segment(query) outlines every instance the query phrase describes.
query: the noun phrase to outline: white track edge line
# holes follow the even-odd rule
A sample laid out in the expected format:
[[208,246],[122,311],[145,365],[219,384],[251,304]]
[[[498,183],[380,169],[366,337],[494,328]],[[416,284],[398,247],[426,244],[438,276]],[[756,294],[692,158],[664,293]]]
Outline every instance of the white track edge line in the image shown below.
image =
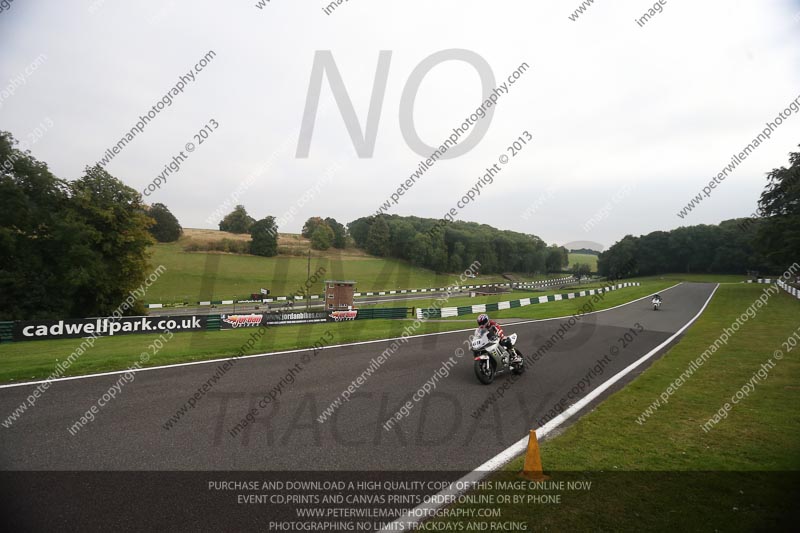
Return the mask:
[[[105,372],[58,378],[50,380],[40,380],[0,385],[0,389],[11,388],[34,385],[100,377],[165,369],[204,364],[221,363],[228,361],[255,358],[303,352],[315,349],[312,347],[307,348],[247,355],[239,357],[233,356],[229,357],[156,366]],[[322,350],[400,340],[403,337],[394,337],[326,346],[319,348]],[[409,339],[440,335],[445,335],[475,330],[473,328],[462,329],[409,336]],[[573,315],[541,319],[535,319],[505,324],[505,326],[509,326],[566,319]],[[638,299],[606,309],[585,313],[584,316],[610,311],[639,301],[651,297],[649,295]],[[683,281],[660,291],[665,292],[682,284]]]
[[[709,304],[719,286],[718,283],[698,313],[674,334],[640,358],[599,386],[555,418],[536,430],[537,439],[541,439],[585,407],[614,384],[654,355],[678,337],[699,318]],[[491,472],[498,469],[506,464],[526,450],[529,437],[525,436],[515,443],[455,482],[451,483],[447,488],[436,494],[457,497],[468,490],[460,487],[466,487],[479,481],[485,477]],[[433,503],[429,502],[416,507],[411,511],[412,517],[407,514],[384,527],[381,531],[407,531],[406,525],[416,524],[428,518],[432,518],[438,510],[448,504],[444,503]],[[438,498],[434,499],[440,502],[448,498]]]

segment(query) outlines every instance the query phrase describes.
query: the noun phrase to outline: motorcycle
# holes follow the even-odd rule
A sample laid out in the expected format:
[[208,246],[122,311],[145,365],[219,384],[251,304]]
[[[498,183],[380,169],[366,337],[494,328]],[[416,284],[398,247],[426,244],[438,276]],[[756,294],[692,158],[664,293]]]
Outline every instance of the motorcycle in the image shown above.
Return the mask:
[[[510,353],[504,346],[500,345],[500,339],[496,336],[489,336],[488,331],[482,328],[476,328],[471,340],[471,346],[474,356],[474,369],[476,376],[481,383],[485,385],[491,384],[498,373],[509,371],[516,375],[522,374],[524,370],[524,363],[521,353],[516,349],[517,333],[509,336],[514,353]],[[514,355],[519,355],[518,360],[514,360]]]
[[658,311],[661,305],[662,301],[660,298],[653,297],[655,298],[652,299],[653,309],[656,311]]

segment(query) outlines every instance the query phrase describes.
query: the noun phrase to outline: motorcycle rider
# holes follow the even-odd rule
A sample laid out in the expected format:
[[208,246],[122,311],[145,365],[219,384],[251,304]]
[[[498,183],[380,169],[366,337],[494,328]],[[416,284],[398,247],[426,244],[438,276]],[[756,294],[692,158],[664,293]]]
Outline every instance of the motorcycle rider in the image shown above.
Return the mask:
[[490,337],[499,337],[499,344],[506,348],[511,357],[511,362],[518,362],[522,359],[518,352],[514,348],[510,339],[504,335],[504,333],[499,323],[490,319],[487,314],[480,314],[477,320],[479,328],[487,331]]
[[660,294],[655,294],[653,298],[653,300],[660,302],[662,301]]

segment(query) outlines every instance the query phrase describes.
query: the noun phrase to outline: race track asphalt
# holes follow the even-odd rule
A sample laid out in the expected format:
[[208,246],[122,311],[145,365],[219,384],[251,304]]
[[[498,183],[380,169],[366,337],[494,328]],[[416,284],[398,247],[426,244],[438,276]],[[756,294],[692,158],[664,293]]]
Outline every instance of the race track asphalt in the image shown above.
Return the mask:
[[[527,434],[556,404],[570,405],[672,335],[698,313],[714,289],[714,284],[682,284],[664,292],[662,310],[654,312],[647,299],[584,317],[479,416],[473,416],[510,377],[500,375],[492,386],[481,385],[474,376],[472,355],[453,356],[470,333],[464,331],[413,338],[360,384],[356,393],[322,424],[316,419],[392,342],[382,341],[324,349],[315,356],[308,351],[241,359],[169,430],[163,426],[214,373],[219,363],[199,364],[139,372],[96,417],[73,436],[67,429],[121,378],[118,374],[54,382],[33,407],[9,428],[1,428],[0,461],[1,470],[87,470],[268,471],[353,470],[468,471],[485,462]],[[563,318],[507,325],[506,333],[517,333],[523,354],[531,354],[560,328]],[[451,356],[457,363],[394,429],[387,431],[381,425],[441,368]],[[293,381],[235,437],[229,431],[299,363]],[[32,392],[32,384],[0,389],[0,412],[5,417]],[[604,368],[582,388],[574,389],[603,356],[608,355]],[[597,402],[620,388],[648,366],[648,362],[598,398]]]

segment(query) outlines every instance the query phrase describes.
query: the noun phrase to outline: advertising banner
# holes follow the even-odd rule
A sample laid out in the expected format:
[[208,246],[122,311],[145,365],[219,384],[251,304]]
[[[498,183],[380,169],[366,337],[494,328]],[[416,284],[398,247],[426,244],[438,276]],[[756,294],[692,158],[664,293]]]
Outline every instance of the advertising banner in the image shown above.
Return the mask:
[[108,336],[129,334],[158,333],[168,330],[173,332],[205,330],[207,325],[207,316],[159,316],[155,317],[122,317],[118,319],[112,317],[58,320],[16,321],[13,327],[13,341],[21,341],[68,338],[78,338],[92,336]]
[[354,320],[357,318],[358,310],[344,310],[342,311],[332,311],[329,315],[329,319],[336,322]]
[[233,329],[241,327],[254,327],[274,325],[323,322],[327,321],[327,313],[323,312],[284,312],[282,313],[265,313],[235,314],[221,315],[221,329]]

